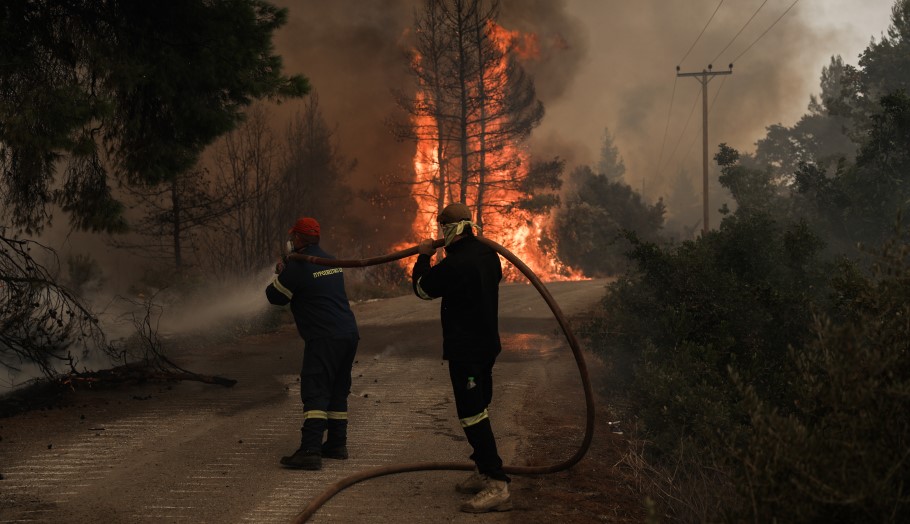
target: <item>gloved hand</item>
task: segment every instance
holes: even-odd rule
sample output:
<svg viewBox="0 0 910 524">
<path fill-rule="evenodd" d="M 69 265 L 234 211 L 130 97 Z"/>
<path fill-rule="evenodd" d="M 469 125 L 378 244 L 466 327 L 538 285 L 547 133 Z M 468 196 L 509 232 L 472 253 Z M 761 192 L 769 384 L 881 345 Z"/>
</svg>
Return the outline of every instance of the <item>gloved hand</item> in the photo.
<svg viewBox="0 0 910 524">
<path fill-rule="evenodd" d="M 275 268 L 275 272 L 276 274 L 280 274 L 282 272 L 286 265 L 284 260 L 282 259 L 276 264 Z"/>
<path fill-rule="evenodd" d="M 424 255 L 428 255 L 432 256 L 435 252 L 435 248 L 433 246 L 434 241 L 431 239 L 425 239 L 419 243 L 418 248 L 418 253 Z"/>
</svg>

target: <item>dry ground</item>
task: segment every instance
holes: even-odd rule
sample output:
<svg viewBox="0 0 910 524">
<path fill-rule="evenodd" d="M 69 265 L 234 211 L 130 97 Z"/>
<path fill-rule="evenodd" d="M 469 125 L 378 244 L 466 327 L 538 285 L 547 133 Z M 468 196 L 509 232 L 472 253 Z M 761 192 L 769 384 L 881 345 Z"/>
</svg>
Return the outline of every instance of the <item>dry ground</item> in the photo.
<svg viewBox="0 0 910 524">
<path fill-rule="evenodd" d="M 616 419 L 610 412 L 608 401 L 601 393 L 595 393 L 595 430 L 590 448 L 580 462 L 568 470 L 556 473 L 523 478 L 521 482 L 514 483 L 513 496 L 525 511 L 513 514 L 512 523 L 543 522 L 572 524 L 593 523 L 645 523 L 644 496 L 637 492 L 634 480 L 620 464 L 628 448 L 627 438 L 620 432 L 621 424 L 611 425 Z M 529 434 L 544 436 L 528 440 L 527 458 L 529 464 L 553 463 L 555 457 L 569 457 L 580 444 L 584 429 L 582 421 L 562 410 L 549 408 L 530 398 L 520 423 Z M 602 365 L 590 355 L 586 356 L 596 392 Z M 580 385 L 568 381 L 556 387 L 582 394 Z"/>
<path fill-rule="evenodd" d="M 292 326 L 225 345 L 195 348 L 180 355 L 180 364 L 199 372 L 240 379 L 231 389 L 195 383 L 147 384 L 63 396 L 60 407 L 27 412 L 0 420 L 0 522 L 288 522 L 308 501 L 337 479 L 376 466 L 429 460 L 465 461 L 468 449 L 456 421 L 444 365 L 439 359 L 438 305 L 406 297 L 357 305 L 362 337 L 351 400 L 352 460 L 328 463 L 321 472 L 289 471 L 278 466 L 276 458 L 293 450 L 300 413 L 295 381 L 301 344 Z M 595 436 L 589 454 L 569 471 L 535 477 L 515 477 L 512 486 L 516 510 L 508 514 L 474 516 L 457 512 L 461 499 L 451 487 L 463 474 L 456 472 L 425 472 L 391 476 L 365 482 L 340 493 L 318 512 L 312 522 L 642 522 L 641 501 L 617 464 L 625 451 L 623 436 L 611 434 L 605 399 L 599 399 Z M 581 383 L 567 348 L 544 305 L 530 286 L 504 286 L 501 313 L 505 350 L 498 364 L 494 422 L 503 456 L 510 464 L 552 464 L 572 455 L 581 441 L 584 419 Z M 567 314 L 579 314 L 601 297 L 604 282 L 551 284 L 550 290 Z M 596 385 L 599 365 L 588 356 Z"/>
</svg>

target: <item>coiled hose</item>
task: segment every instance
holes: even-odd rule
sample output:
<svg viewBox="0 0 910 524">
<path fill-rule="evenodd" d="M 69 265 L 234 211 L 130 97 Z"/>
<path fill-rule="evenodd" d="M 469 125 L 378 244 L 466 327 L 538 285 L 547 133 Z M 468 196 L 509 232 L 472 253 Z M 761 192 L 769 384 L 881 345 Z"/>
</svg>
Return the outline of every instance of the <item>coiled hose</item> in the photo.
<svg viewBox="0 0 910 524">
<path fill-rule="evenodd" d="M 516 267 L 527 277 L 547 303 L 560 326 L 571 348 L 576 361 L 583 385 L 586 407 L 586 423 L 584 437 L 578 450 L 569 458 L 557 464 L 540 466 L 506 466 L 502 469 L 509 474 L 527 475 L 551 473 L 568 469 L 581 460 L 588 450 L 593 436 L 594 424 L 594 412 L 593 393 L 585 361 L 578 342 L 561 310 L 549 292 L 534 272 L 515 255 L 503 246 L 484 237 L 476 237 L 482 242 L 496 251 Z M 348 487 L 367 479 L 398 473 L 433 470 L 457 470 L 472 471 L 475 466 L 471 463 L 443 462 L 422 462 L 378 467 L 360 472 L 340 480 L 329 486 L 318 496 L 312 500 L 294 519 L 293 523 L 304 523 L 324 504 L 335 495 Z M 412 256 L 418 253 L 418 245 L 407 249 L 382 256 L 365 259 L 337 260 L 292 253 L 288 258 L 331 267 L 365 267 L 389 262 Z M 442 239 L 434 241 L 434 248 L 442 247 L 444 243 Z"/>
</svg>

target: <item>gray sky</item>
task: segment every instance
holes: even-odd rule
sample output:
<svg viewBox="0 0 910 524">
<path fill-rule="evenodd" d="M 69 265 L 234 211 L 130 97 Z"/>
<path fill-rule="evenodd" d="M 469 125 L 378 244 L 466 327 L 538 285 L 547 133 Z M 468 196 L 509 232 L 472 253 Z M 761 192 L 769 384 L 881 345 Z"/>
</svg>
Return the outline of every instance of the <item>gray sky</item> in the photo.
<svg viewBox="0 0 910 524">
<path fill-rule="evenodd" d="M 573 161 L 595 163 L 603 128 L 608 126 L 626 162 L 628 182 L 639 189 L 644 177 L 651 197 L 665 187 L 665 178 L 680 167 L 701 171 L 701 118 L 700 83 L 694 78 L 675 78 L 675 67 L 681 64 L 683 72 L 701 71 L 731 40 L 765 0 L 726 0 L 686 59 L 678 64 L 718 6 L 718 0 L 641 0 L 634 2 L 602 0 L 566 0 L 567 13 L 579 19 L 588 34 L 588 54 L 564 96 L 546 103 L 549 116 L 535 134 L 536 142 L 575 147 Z M 821 68 L 828 64 L 832 55 L 841 55 L 847 63 L 855 64 L 872 37 L 879 38 L 890 22 L 892 0 L 802 0 L 759 40 L 760 35 L 792 4 L 792 0 L 769 0 L 714 64 L 716 70 L 727 70 L 727 64 L 758 39 L 735 63 L 733 76 L 717 77 L 709 83 L 709 102 L 714 102 L 709 117 L 709 145 L 713 148 L 722 141 L 744 151 L 752 150 L 768 124 L 792 125 L 806 110 L 810 94 L 817 92 Z"/>
</svg>

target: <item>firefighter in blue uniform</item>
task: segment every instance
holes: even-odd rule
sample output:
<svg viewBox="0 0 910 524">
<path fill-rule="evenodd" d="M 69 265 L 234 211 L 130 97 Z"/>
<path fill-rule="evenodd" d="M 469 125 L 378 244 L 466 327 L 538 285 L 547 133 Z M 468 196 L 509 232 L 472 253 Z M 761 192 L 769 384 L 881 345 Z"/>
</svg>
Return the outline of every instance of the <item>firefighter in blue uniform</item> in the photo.
<svg viewBox="0 0 910 524">
<path fill-rule="evenodd" d="M 266 289 L 266 295 L 270 303 L 277 305 L 289 304 L 299 333 L 305 343 L 302 368 L 300 374 L 300 392 L 304 411 L 300 447 L 293 455 L 282 457 L 280 463 L 287 467 L 311 470 L 321 469 L 322 458 L 347 459 L 347 401 L 351 386 L 351 373 L 359 338 L 356 321 L 346 295 L 342 269 L 317 265 L 297 260 L 286 260 L 276 266 L 277 275 Z M 289 232 L 289 241 L 293 252 L 323 258 L 334 258 L 319 247 L 320 227 L 316 219 L 305 217 L 297 220 Z"/>
<path fill-rule="evenodd" d="M 455 203 L 446 207 L 438 217 L 445 239 L 445 258 L 431 268 L 431 257 L 435 252 L 432 239 L 423 240 L 418 247 L 419 256 L 412 269 L 412 282 L 415 293 L 426 301 L 442 296 L 441 315 L 443 334 L 443 358 L 449 362 L 449 372 L 459 419 L 468 441 L 473 449 L 472 459 L 476 466 L 475 472 L 455 487 L 460 492 L 476 495 L 460 507 L 462 511 L 475 513 L 511 510 L 512 504 L 508 488 L 509 478 L 503 471 L 503 463 L 498 453 L 488 411 L 493 391 L 492 370 L 501 346 L 498 328 L 498 287 L 503 274 L 498 253 L 474 237 L 471 211 L 465 204 Z"/>
</svg>

